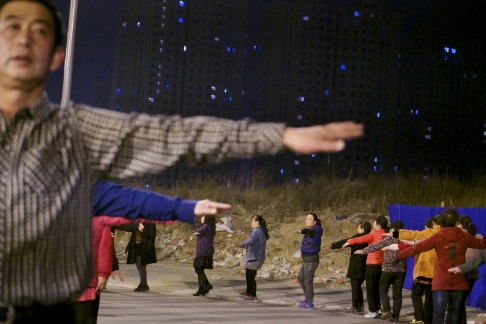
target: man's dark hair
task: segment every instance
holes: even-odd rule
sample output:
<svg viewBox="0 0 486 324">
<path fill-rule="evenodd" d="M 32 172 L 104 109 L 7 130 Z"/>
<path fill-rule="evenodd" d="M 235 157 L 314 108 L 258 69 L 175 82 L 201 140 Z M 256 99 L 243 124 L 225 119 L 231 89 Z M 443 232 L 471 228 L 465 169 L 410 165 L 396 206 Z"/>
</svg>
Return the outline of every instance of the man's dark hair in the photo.
<svg viewBox="0 0 486 324">
<path fill-rule="evenodd" d="M 429 217 L 426 221 L 425 226 L 428 228 L 432 229 L 433 227 L 434 219 L 433 217 Z"/>
<path fill-rule="evenodd" d="M 65 31 L 64 25 L 61 13 L 56 8 L 53 3 L 49 0 L 0 0 L 0 12 L 5 5 L 11 2 L 18 1 L 25 1 L 30 2 L 37 3 L 43 6 L 48 10 L 51 15 L 53 19 L 54 25 L 55 41 L 53 45 L 58 46 L 62 45 L 64 41 Z"/>
<path fill-rule="evenodd" d="M 453 227 L 457 224 L 459 219 L 459 215 L 455 209 L 447 209 L 441 213 L 440 222 L 442 227 Z"/>
</svg>

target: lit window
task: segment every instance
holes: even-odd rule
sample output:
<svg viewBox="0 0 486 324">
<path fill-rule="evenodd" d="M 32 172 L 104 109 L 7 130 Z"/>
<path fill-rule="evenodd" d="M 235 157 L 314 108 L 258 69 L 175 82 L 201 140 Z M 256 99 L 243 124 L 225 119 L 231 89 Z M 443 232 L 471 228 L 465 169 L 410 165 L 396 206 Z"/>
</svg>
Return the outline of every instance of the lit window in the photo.
<svg viewBox="0 0 486 324">
<path fill-rule="evenodd" d="M 257 46 L 255 44 L 253 47 L 253 51 L 254 49 L 256 52 Z"/>
<path fill-rule="evenodd" d="M 282 169 L 284 168 L 280 169 L 280 174 L 284 174 L 284 169 Z"/>
<path fill-rule="evenodd" d="M 345 64 L 341 64 L 340 68 L 342 69 L 340 70 L 346 70 L 346 65 Z"/>
<path fill-rule="evenodd" d="M 419 114 L 419 110 L 415 110 L 415 115 L 418 115 Z"/>
<path fill-rule="evenodd" d="M 297 115 L 297 120 L 303 120 L 303 115 Z"/>
<path fill-rule="evenodd" d="M 184 18 L 180 17 L 179 16 L 178 21 L 179 23 L 183 23 L 184 22 Z"/>
<path fill-rule="evenodd" d="M 447 53 L 449 53 L 450 50 L 449 47 L 444 47 L 444 51 Z"/>
<path fill-rule="evenodd" d="M 312 154 L 311 157 L 314 158 L 316 157 L 316 154 Z"/>
<path fill-rule="evenodd" d="M 117 96 L 121 95 L 121 89 L 119 88 L 117 88 L 116 93 Z"/>
<path fill-rule="evenodd" d="M 355 17 L 359 17 L 360 16 L 360 12 L 359 11 L 355 11 L 354 14 Z"/>
<path fill-rule="evenodd" d="M 187 47 L 186 44 L 183 48 L 183 51 L 186 52 L 187 51 Z"/>
<path fill-rule="evenodd" d="M 214 91 L 218 90 L 217 89 L 217 87 L 215 86 L 211 86 L 211 90 Z"/>
<path fill-rule="evenodd" d="M 381 114 L 379 112 L 376 114 L 377 118 L 380 118 L 381 116 Z"/>
<path fill-rule="evenodd" d="M 217 42 L 221 41 L 220 40 L 220 38 L 218 37 L 214 37 L 214 40 Z"/>
<path fill-rule="evenodd" d="M 230 96 L 228 100 L 231 101 L 232 101 L 232 97 Z"/>
<path fill-rule="evenodd" d="M 172 86 L 168 83 L 164 86 L 168 89 L 172 88 L 170 87 Z"/>
<path fill-rule="evenodd" d="M 300 165 L 300 161 L 296 160 L 294 160 L 294 164 L 295 166 L 299 166 Z"/>
<path fill-rule="evenodd" d="M 486 132 L 485 132 L 483 134 L 486 138 Z"/>
<path fill-rule="evenodd" d="M 227 48 L 227 52 L 231 52 L 231 48 L 228 46 Z"/>
<path fill-rule="evenodd" d="M 425 129 L 428 131 L 432 131 L 432 127 L 430 126 L 429 126 Z"/>
<path fill-rule="evenodd" d="M 456 53 L 456 49 L 452 48 L 451 51 L 452 54 L 455 54 Z"/>
<path fill-rule="evenodd" d="M 297 101 L 302 102 L 306 101 L 305 100 L 305 98 L 301 96 L 299 96 L 298 98 L 297 96 Z"/>
<path fill-rule="evenodd" d="M 398 171 L 398 166 L 394 165 L 396 166 L 393 166 L 393 169 L 395 172 Z"/>
<path fill-rule="evenodd" d="M 141 26 L 141 22 L 137 22 L 137 27 L 140 27 Z"/>
<path fill-rule="evenodd" d="M 297 184 L 301 181 L 299 180 L 301 179 L 297 178 L 293 181 Z"/>
<path fill-rule="evenodd" d="M 377 167 L 375 165 L 373 168 L 374 173 L 375 172 L 377 172 Z"/>
<path fill-rule="evenodd" d="M 325 96 L 329 96 L 330 92 L 329 90 L 324 90 L 324 94 Z"/>
<path fill-rule="evenodd" d="M 184 1 L 179 1 L 179 5 L 180 7 L 184 7 L 185 4 Z"/>
<path fill-rule="evenodd" d="M 150 184 L 146 184 L 146 187 L 149 188 L 152 186 Z"/>
<path fill-rule="evenodd" d="M 308 21 L 309 20 L 309 16 L 304 16 L 303 19 L 304 21 Z"/>
<path fill-rule="evenodd" d="M 228 93 L 226 92 L 228 91 L 226 87 L 224 90 L 224 93 Z"/>
<path fill-rule="evenodd" d="M 123 22 L 122 25 L 123 28 L 127 28 L 127 22 Z"/>
<path fill-rule="evenodd" d="M 375 157 L 374 160 L 375 163 L 379 162 L 378 161 L 378 157 Z"/>
<path fill-rule="evenodd" d="M 425 139 L 429 140 L 432 139 L 432 135 L 428 134 L 426 134 L 425 137 Z"/>
<path fill-rule="evenodd" d="M 212 94 L 211 97 L 212 100 L 215 100 L 216 99 L 216 95 Z"/>
<path fill-rule="evenodd" d="M 154 103 L 155 101 L 156 100 L 152 97 L 149 97 L 148 100 L 150 103 Z"/>
</svg>

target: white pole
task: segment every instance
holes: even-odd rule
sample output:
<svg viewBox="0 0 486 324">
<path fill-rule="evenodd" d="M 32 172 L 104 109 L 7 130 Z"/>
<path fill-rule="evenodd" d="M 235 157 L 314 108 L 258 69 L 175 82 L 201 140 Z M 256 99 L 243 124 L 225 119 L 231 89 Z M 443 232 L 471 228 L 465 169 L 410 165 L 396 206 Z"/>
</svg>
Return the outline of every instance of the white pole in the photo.
<svg viewBox="0 0 486 324">
<path fill-rule="evenodd" d="M 71 94 L 72 69 L 73 61 L 74 47 L 75 33 L 77 13 L 78 0 L 71 0 L 70 7 L 69 21 L 68 28 L 66 50 L 66 56 L 64 68 L 64 72 L 63 87 L 61 105 L 62 108 L 66 108 L 70 100 Z"/>
</svg>

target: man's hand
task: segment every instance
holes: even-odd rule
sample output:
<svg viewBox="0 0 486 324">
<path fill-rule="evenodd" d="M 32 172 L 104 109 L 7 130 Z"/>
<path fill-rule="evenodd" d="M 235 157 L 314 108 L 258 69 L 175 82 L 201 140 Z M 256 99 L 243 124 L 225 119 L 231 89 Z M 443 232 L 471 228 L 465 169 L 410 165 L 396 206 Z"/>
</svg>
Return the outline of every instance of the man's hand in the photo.
<svg viewBox="0 0 486 324">
<path fill-rule="evenodd" d="M 106 290 L 106 285 L 108 280 L 109 279 L 104 277 L 98 276 L 98 283 L 96 289 L 96 294 L 100 294 L 105 288 Z"/>
<path fill-rule="evenodd" d="M 214 215 L 221 212 L 231 209 L 231 205 L 223 203 L 216 202 L 206 199 L 207 200 L 202 200 L 197 202 L 194 209 L 194 216 Z"/>
<path fill-rule="evenodd" d="M 144 227 L 143 223 L 139 223 L 138 230 L 141 232 L 143 232 Z"/>
<path fill-rule="evenodd" d="M 349 246 L 348 242 L 347 242 L 343 244 L 342 247 L 343 248 L 344 248 Z"/>
<path fill-rule="evenodd" d="M 124 277 L 120 270 L 115 270 L 117 271 L 113 271 L 111 275 L 113 280 L 114 279 L 117 277 L 119 278 L 122 283 L 124 281 Z"/>
<path fill-rule="evenodd" d="M 294 128 L 288 127 L 284 130 L 283 139 L 283 143 L 288 149 L 297 153 L 306 154 L 324 152 L 328 153 L 339 152 L 345 148 L 345 140 L 363 136 L 364 132 L 364 126 L 351 121 L 345 122 L 336 122 L 322 125 Z"/>
</svg>

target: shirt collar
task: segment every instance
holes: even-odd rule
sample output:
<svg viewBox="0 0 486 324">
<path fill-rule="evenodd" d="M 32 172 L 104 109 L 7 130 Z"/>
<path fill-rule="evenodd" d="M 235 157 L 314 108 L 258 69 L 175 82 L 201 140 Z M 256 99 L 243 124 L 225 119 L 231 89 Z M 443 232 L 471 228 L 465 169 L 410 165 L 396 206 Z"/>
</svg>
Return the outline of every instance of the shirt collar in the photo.
<svg viewBox="0 0 486 324">
<path fill-rule="evenodd" d="M 39 121 L 43 120 L 49 116 L 52 110 L 52 106 L 51 108 L 49 101 L 49 98 L 46 92 L 43 92 L 43 93 L 34 103 L 27 107 L 26 108 L 29 113 L 34 120 Z"/>
</svg>

